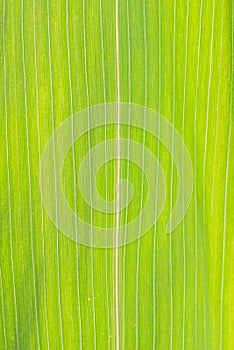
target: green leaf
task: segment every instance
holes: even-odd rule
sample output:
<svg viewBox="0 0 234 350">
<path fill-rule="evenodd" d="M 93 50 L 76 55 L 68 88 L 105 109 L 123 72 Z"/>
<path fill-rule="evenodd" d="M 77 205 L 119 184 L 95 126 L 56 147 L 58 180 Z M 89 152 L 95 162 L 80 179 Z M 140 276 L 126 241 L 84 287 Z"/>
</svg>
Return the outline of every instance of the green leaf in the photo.
<svg viewBox="0 0 234 350">
<path fill-rule="evenodd" d="M 234 344 L 233 259 L 233 169 L 233 2 L 229 0 L 146 0 L 59 0 L 0 0 L 0 165 L 0 349 L 7 349 L 162 349 L 232 349 Z M 52 170 L 45 179 L 48 187 L 42 188 L 41 161 L 47 144 L 51 136 L 69 120 L 74 121 L 75 128 L 68 134 L 61 133 L 56 142 L 55 156 L 45 168 L 54 170 L 69 136 L 72 145 L 66 154 L 61 172 L 61 183 L 55 183 Z M 113 232 L 118 247 L 101 248 L 78 243 L 80 235 L 93 234 L 97 228 L 106 228 Z M 129 104 L 133 119 L 128 123 L 119 123 L 128 115 L 119 108 L 114 121 L 107 123 L 104 107 L 113 102 Z M 159 218 L 143 233 L 144 222 L 157 212 L 153 203 L 142 216 L 149 198 L 160 199 L 165 179 L 165 201 Z M 57 184 L 60 184 L 71 212 L 88 225 L 74 231 L 74 222 L 63 216 Z M 169 235 L 166 228 L 180 193 L 183 201 L 177 213 L 186 215 Z M 168 123 L 185 144 L 177 143 L 174 132 L 165 133 L 166 143 L 160 137 L 158 119 Z M 157 158 L 164 178 L 158 187 L 152 189 L 153 165 Z M 53 189 L 56 194 L 53 201 L 56 220 L 51 220 L 43 194 L 49 195 Z M 192 173 L 182 170 L 174 160 L 180 159 L 184 167 L 185 152 L 191 160 Z M 119 234 L 124 232 L 135 237 L 131 243 L 118 246 Z M 86 120 L 95 128 L 85 131 L 75 142 L 73 133 L 82 129 Z M 96 109 L 86 109 L 98 105 L 103 124 L 97 125 Z M 183 208 L 191 186 L 193 191 L 188 209 Z M 82 178 L 78 173 L 85 157 L 87 161 Z M 151 156 L 140 157 L 140 149 L 147 149 Z M 138 224 L 132 232 L 128 227 L 137 217 Z M 100 210 L 101 203 L 106 203 L 108 211 Z M 104 148 L 93 151 L 104 141 Z M 155 119 L 155 131 L 151 119 L 151 112 Z M 128 155 L 126 149 L 128 143 L 132 145 Z M 121 184 L 119 197 L 117 184 L 121 179 Z M 91 196 L 96 185 L 96 198 Z M 111 155 L 109 161 L 105 164 L 107 154 Z M 91 201 L 85 201 L 84 191 Z M 125 159 L 119 159 L 120 154 L 125 154 Z M 78 185 L 81 178 L 85 186 Z M 136 164 L 136 159 L 141 159 L 141 164 Z M 92 150 L 94 155 L 90 163 Z"/>
</svg>

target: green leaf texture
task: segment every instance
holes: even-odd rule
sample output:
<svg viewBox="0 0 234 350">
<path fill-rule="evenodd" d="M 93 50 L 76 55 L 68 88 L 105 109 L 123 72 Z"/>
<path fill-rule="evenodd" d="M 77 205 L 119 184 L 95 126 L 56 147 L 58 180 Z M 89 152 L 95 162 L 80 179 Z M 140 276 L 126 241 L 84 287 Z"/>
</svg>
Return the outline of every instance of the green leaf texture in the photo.
<svg viewBox="0 0 234 350">
<path fill-rule="evenodd" d="M 131 350 L 172 349 L 197 350 L 234 349 L 234 303 L 232 290 L 234 282 L 233 199 L 233 135 L 232 131 L 233 103 L 233 0 L 0 0 L 0 283 L 0 349 L 32 350 L 36 349 Z M 105 214 L 94 210 L 84 202 L 76 185 L 80 163 L 90 148 L 108 139 L 118 139 L 120 130 L 122 137 L 134 140 L 150 149 L 158 158 L 166 179 L 167 194 L 163 211 L 156 224 L 138 240 L 118 248 L 101 249 L 77 244 L 58 230 L 48 217 L 43 204 L 40 189 L 40 163 L 44 147 L 55 129 L 72 115 L 88 107 L 109 102 L 127 102 L 145 106 L 159 113 L 171 123 L 183 138 L 192 162 L 194 175 L 192 200 L 183 221 L 171 234 L 166 233 L 166 226 L 178 193 L 178 177 L 170 154 L 156 138 L 139 128 L 114 125 L 99 127 L 82 136 L 74 145 L 66 157 L 63 172 L 64 192 L 71 207 L 86 221 L 100 227 L 114 227 L 117 214 Z M 112 160 L 100 169 L 96 181 L 100 194 L 112 201 L 116 196 L 116 182 L 120 176 L 129 179 L 135 189 L 129 209 L 121 214 L 122 225 L 138 216 L 150 190 L 140 168 L 131 162 Z"/>
</svg>

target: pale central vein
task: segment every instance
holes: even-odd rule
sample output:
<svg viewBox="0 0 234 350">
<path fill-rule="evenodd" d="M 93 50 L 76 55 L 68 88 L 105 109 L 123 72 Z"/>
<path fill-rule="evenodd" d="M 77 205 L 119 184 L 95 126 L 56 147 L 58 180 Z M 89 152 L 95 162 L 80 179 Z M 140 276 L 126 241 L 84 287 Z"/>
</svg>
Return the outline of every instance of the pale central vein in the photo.
<svg viewBox="0 0 234 350">
<path fill-rule="evenodd" d="M 119 252 L 118 248 L 119 234 L 119 222 L 120 216 L 119 212 L 120 206 L 120 194 L 118 194 L 116 204 L 116 235 L 115 264 L 115 342 L 116 350 L 120 349 L 119 348 Z M 117 89 L 117 103 L 118 101 L 117 109 L 118 107 L 117 114 L 117 185 L 120 181 L 120 105 L 119 107 L 120 99 L 120 80 L 119 57 L 119 38 L 118 15 L 118 0 L 116 0 L 116 58 L 116 67 Z"/>
</svg>

